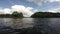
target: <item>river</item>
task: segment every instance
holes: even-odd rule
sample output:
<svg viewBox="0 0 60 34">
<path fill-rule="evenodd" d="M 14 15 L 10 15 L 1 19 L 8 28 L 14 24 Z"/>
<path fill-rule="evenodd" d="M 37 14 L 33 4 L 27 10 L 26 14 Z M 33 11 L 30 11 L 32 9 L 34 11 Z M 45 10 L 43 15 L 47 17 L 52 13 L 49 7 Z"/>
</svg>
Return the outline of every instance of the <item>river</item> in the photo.
<svg viewBox="0 0 60 34">
<path fill-rule="evenodd" d="M 8 18 L 0 18 L 0 34 L 1 32 L 4 33 L 2 32 L 6 33 L 7 31 L 12 32 L 13 32 L 13 29 L 22 29 L 33 28 L 37 30 L 35 31 L 44 31 L 48 33 L 49 34 L 60 34 L 60 18 L 26 18 L 20 19 Z M 10 30 L 8 29 L 12 29 L 12 31 Z"/>
</svg>

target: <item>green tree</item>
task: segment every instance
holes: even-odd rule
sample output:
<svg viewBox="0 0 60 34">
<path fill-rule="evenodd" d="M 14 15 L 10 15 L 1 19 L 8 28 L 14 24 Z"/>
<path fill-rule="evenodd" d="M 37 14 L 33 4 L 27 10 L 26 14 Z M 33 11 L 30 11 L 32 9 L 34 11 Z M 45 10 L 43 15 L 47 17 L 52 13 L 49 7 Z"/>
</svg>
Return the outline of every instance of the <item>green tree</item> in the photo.
<svg viewBox="0 0 60 34">
<path fill-rule="evenodd" d="M 19 13 L 16 11 L 12 13 L 12 17 L 17 18 L 23 18 L 23 14 L 21 13 Z"/>
</svg>

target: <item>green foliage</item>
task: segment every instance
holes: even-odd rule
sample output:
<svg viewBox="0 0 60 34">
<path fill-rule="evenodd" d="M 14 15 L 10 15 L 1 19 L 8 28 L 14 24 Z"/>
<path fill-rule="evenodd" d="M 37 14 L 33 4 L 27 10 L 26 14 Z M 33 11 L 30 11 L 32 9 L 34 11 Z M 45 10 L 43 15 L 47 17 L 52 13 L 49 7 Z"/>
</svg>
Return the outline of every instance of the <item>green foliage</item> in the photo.
<svg viewBox="0 0 60 34">
<path fill-rule="evenodd" d="M 11 14 L 0 14 L 0 18 L 23 18 L 23 14 L 21 13 L 17 13 L 19 12 L 15 11 Z"/>
<path fill-rule="evenodd" d="M 0 14 L 0 18 L 8 18 L 9 17 L 10 19 L 11 15 L 12 14 Z"/>
<path fill-rule="evenodd" d="M 46 12 L 38 12 L 34 14 L 30 17 L 35 18 L 60 18 L 60 13 L 56 13 Z"/>
<path fill-rule="evenodd" d="M 15 12 L 12 13 L 12 17 L 17 18 L 22 18 L 23 16 L 23 14 L 21 13 L 19 13 L 15 11 Z"/>
</svg>

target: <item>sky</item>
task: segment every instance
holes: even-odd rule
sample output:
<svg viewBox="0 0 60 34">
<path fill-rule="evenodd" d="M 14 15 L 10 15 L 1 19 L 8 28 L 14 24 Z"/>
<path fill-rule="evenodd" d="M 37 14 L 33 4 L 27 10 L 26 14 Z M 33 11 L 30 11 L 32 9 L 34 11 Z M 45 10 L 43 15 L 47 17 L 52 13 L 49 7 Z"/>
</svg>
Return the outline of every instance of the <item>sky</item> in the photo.
<svg viewBox="0 0 60 34">
<path fill-rule="evenodd" d="M 60 0 L 0 0 L 0 14 L 11 14 L 15 11 L 20 12 L 22 12 L 25 17 L 29 17 L 36 12 L 52 12 L 57 13 L 55 12 L 60 12 Z"/>
</svg>

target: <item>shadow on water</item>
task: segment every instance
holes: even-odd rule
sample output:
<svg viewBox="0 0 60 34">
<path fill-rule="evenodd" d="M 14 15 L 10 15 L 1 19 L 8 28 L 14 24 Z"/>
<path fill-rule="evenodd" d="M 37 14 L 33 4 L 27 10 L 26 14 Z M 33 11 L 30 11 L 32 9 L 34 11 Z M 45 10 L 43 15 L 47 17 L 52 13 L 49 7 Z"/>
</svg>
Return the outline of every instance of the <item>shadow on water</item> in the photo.
<svg viewBox="0 0 60 34">
<path fill-rule="evenodd" d="M 52 27 L 53 25 L 51 27 L 51 24 L 49 24 L 54 22 L 55 23 L 52 18 L 27 18 L 19 19 L 15 19 L 9 18 L 11 19 L 7 18 L 3 18 L 5 19 L 0 19 L 0 24 L 3 24 L 1 25 L 0 26 L 0 34 L 59 34 L 56 29 L 57 28 Z M 51 20 L 52 20 L 52 21 L 51 22 Z"/>
</svg>

